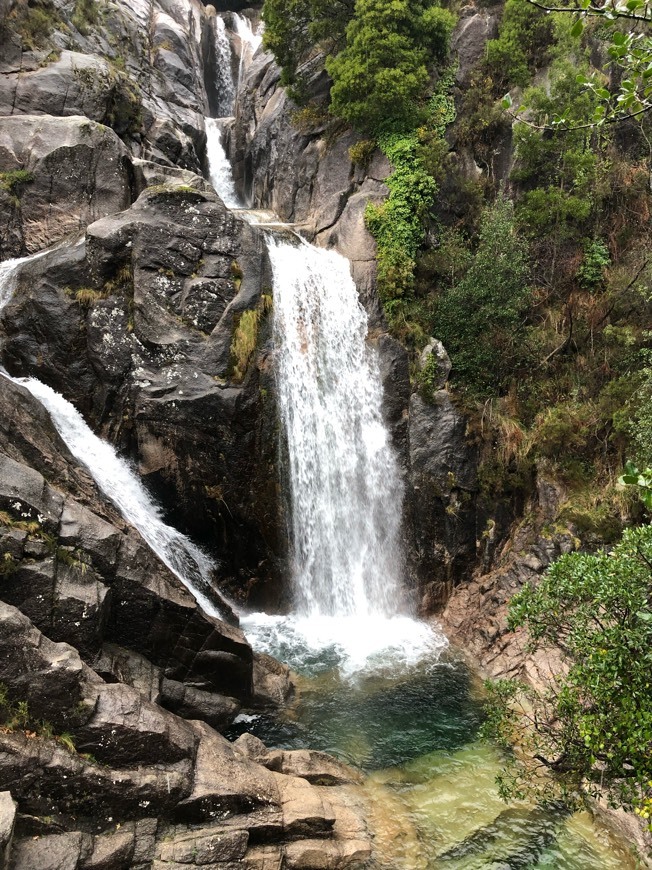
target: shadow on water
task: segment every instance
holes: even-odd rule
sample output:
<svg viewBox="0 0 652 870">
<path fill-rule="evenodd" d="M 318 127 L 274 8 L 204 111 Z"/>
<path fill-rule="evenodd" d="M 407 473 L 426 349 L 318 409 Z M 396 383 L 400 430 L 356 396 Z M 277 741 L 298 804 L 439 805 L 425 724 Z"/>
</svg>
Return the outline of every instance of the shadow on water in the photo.
<svg viewBox="0 0 652 870">
<path fill-rule="evenodd" d="M 365 770 L 376 770 L 399 765 L 437 749 L 453 751 L 475 738 L 482 719 L 482 705 L 470 692 L 471 674 L 462 662 L 450 662 L 421 666 L 406 676 L 394 680 L 373 674 L 359 675 L 353 680 L 341 680 L 331 671 L 301 683 L 297 702 L 282 720 L 262 716 L 251 722 L 243 722 L 235 726 L 230 735 L 233 739 L 248 730 L 268 743 L 288 749 L 311 748 L 329 752 Z"/>
</svg>

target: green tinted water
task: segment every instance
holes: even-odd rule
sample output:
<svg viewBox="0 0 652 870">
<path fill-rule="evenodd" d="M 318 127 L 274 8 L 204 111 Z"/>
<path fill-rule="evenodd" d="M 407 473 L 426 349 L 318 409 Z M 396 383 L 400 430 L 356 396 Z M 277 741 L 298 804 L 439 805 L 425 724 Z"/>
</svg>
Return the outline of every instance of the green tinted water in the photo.
<svg viewBox="0 0 652 870">
<path fill-rule="evenodd" d="M 280 718 L 256 717 L 237 726 L 232 736 L 249 730 L 270 745 L 288 749 L 311 748 L 324 750 L 368 772 L 364 791 L 369 806 L 370 824 L 375 833 L 376 867 L 383 870 L 560 870 L 632 870 L 637 865 L 625 845 L 615 841 L 587 815 L 545 811 L 523 803 L 507 806 L 498 796 L 495 779 L 502 765 L 498 749 L 477 739 L 482 717 L 480 684 L 463 663 L 450 657 L 441 663 L 416 665 L 406 670 L 363 673 L 349 679 L 340 679 L 333 651 L 298 658 L 285 649 L 286 656 L 300 673 L 298 699 Z"/>
</svg>

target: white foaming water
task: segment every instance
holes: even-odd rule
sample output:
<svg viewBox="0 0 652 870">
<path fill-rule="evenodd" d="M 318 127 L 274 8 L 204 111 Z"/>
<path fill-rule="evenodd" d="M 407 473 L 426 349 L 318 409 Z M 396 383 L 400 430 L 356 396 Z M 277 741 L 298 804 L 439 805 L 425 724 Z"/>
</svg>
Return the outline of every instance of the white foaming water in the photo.
<svg viewBox="0 0 652 870">
<path fill-rule="evenodd" d="M 232 65 L 232 53 L 231 44 L 227 34 L 224 20 L 219 15 L 215 17 L 215 32 L 217 103 L 219 117 L 232 116 L 236 93 L 236 85 L 233 80 Z"/>
<path fill-rule="evenodd" d="M 235 32 L 241 41 L 241 52 L 239 70 L 239 80 L 238 85 L 241 83 L 244 71 L 251 61 L 262 43 L 263 37 L 263 25 L 261 21 L 254 32 L 251 20 L 245 16 L 233 13 Z"/>
<path fill-rule="evenodd" d="M 376 351 L 366 343 L 368 327 L 347 260 L 336 253 L 298 242 L 288 242 L 269 236 L 268 246 L 274 277 L 274 331 L 277 361 L 279 406 L 287 440 L 291 533 L 291 560 L 297 612 L 291 616 L 248 615 L 242 623 L 256 648 L 282 657 L 299 670 L 322 657 L 347 676 L 370 670 L 407 668 L 427 656 L 436 659 L 447 645 L 446 637 L 427 624 L 399 614 L 402 603 L 400 525 L 403 486 L 396 460 L 382 416 L 382 387 Z"/>
<path fill-rule="evenodd" d="M 13 378 L 0 367 L 0 374 L 9 380 L 25 387 L 48 411 L 55 427 L 71 452 L 88 470 L 103 493 L 116 505 L 123 517 L 135 527 L 157 556 L 178 578 L 193 595 L 207 614 L 220 618 L 221 614 L 216 606 L 201 590 L 211 588 L 211 577 L 215 565 L 194 543 L 175 529 L 165 524 L 161 518 L 161 509 L 149 495 L 139 478 L 126 461 L 120 458 L 112 446 L 95 435 L 72 404 L 48 386 L 33 378 Z M 0 312 L 11 299 L 15 290 L 19 268 L 24 262 L 45 256 L 47 250 L 28 257 L 6 261 L 0 264 Z"/>
<path fill-rule="evenodd" d="M 48 386 L 33 378 L 11 379 L 23 385 L 39 400 L 49 413 L 54 425 L 71 452 L 89 471 L 102 492 L 116 505 L 123 517 L 135 527 L 157 556 L 191 592 L 205 612 L 219 618 L 221 614 L 213 603 L 201 590 L 211 587 L 211 576 L 215 567 L 212 561 L 188 538 L 162 521 L 160 508 L 150 496 L 136 473 L 125 460 L 118 456 L 113 446 L 96 436 L 73 405 Z"/>
<path fill-rule="evenodd" d="M 222 144 L 222 132 L 221 119 L 205 118 L 205 125 L 207 140 L 206 153 L 209 169 L 209 179 L 215 190 L 227 207 L 233 209 L 241 208 L 242 204 L 236 192 L 231 166 Z"/>
<path fill-rule="evenodd" d="M 20 266 L 29 261 L 38 259 L 51 251 L 48 249 L 26 257 L 10 259 L 0 263 L 0 312 L 6 306 L 13 296 L 16 288 L 16 284 Z"/>
<path fill-rule="evenodd" d="M 291 503 L 293 576 L 299 613 L 314 616 L 361 617 L 395 614 L 401 605 L 399 525 L 401 517 L 402 481 L 382 416 L 382 388 L 376 352 L 366 344 L 367 320 L 351 276 L 348 260 L 333 251 L 271 239 L 268 246 L 274 277 L 274 322 L 280 411 L 288 443 L 290 499 Z"/>
<path fill-rule="evenodd" d="M 301 616 L 295 614 L 284 616 L 255 613 L 241 617 L 241 626 L 255 650 L 269 654 L 283 661 L 299 673 L 337 668 L 341 676 L 347 678 L 372 673 L 390 673 L 394 677 L 400 672 L 408 670 L 425 659 L 435 663 L 448 645 L 446 637 L 429 624 L 401 615 L 391 616 L 377 615 L 337 617 L 320 615 Z"/>
</svg>

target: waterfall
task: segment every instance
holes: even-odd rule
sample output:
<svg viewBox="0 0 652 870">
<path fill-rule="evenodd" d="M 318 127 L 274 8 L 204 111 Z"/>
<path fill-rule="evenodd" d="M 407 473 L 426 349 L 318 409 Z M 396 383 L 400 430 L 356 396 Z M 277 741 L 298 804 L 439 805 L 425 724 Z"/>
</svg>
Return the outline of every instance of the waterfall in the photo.
<svg viewBox="0 0 652 870">
<path fill-rule="evenodd" d="M 232 51 L 224 20 L 218 14 L 214 19 L 215 25 L 216 71 L 218 117 L 227 117 L 232 115 L 236 93 L 236 86 L 233 79 L 232 66 Z"/>
<path fill-rule="evenodd" d="M 233 13 L 236 35 L 240 38 L 241 44 L 241 49 L 238 79 L 238 87 L 242 81 L 244 71 L 253 58 L 256 52 L 262 43 L 263 37 L 263 28 L 262 21 L 258 26 L 255 32 L 251 21 L 248 17 Z"/>
<path fill-rule="evenodd" d="M 0 374 L 9 380 L 26 388 L 47 410 L 55 427 L 70 451 L 81 464 L 86 467 L 102 492 L 118 509 L 125 520 L 134 526 L 156 555 L 188 589 L 206 613 L 220 619 L 220 611 L 206 593 L 212 591 L 212 576 L 215 565 L 192 541 L 175 529 L 165 524 L 161 517 L 162 511 L 148 493 L 137 474 L 126 461 L 118 456 L 113 446 L 95 435 L 72 404 L 48 386 L 33 378 L 12 378 L 0 367 Z M 20 267 L 25 262 L 44 256 L 50 251 L 44 251 L 32 256 L 0 263 L 0 313 L 13 296 Z"/>
<path fill-rule="evenodd" d="M 382 388 L 376 351 L 367 345 L 367 319 L 351 277 L 349 262 L 336 252 L 271 239 L 268 244 L 274 279 L 274 330 L 277 358 L 279 405 L 287 441 L 292 527 L 292 567 L 298 610 L 307 615 L 342 617 L 395 614 L 400 609 L 401 587 L 399 571 L 401 547 L 399 538 L 402 498 L 402 484 L 397 463 L 382 417 Z"/>
<path fill-rule="evenodd" d="M 222 142 L 222 123 L 220 119 L 205 118 L 205 126 L 207 139 L 206 150 L 209 172 L 209 179 L 215 190 L 228 208 L 240 208 L 242 204 L 236 192 L 231 166 L 224 149 Z"/>
</svg>

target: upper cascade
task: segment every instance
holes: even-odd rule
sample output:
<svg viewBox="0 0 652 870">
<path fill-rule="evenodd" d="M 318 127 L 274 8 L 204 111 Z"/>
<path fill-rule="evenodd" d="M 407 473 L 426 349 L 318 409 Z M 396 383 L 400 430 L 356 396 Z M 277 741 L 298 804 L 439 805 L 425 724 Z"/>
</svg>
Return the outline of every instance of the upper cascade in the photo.
<svg viewBox="0 0 652 870">
<path fill-rule="evenodd" d="M 231 44 L 226 29 L 224 19 L 218 15 L 215 19 L 215 41 L 216 57 L 217 111 L 218 117 L 227 117 L 233 114 L 234 105 L 236 94 L 236 85 L 234 81 L 232 70 L 232 53 Z"/>
</svg>

